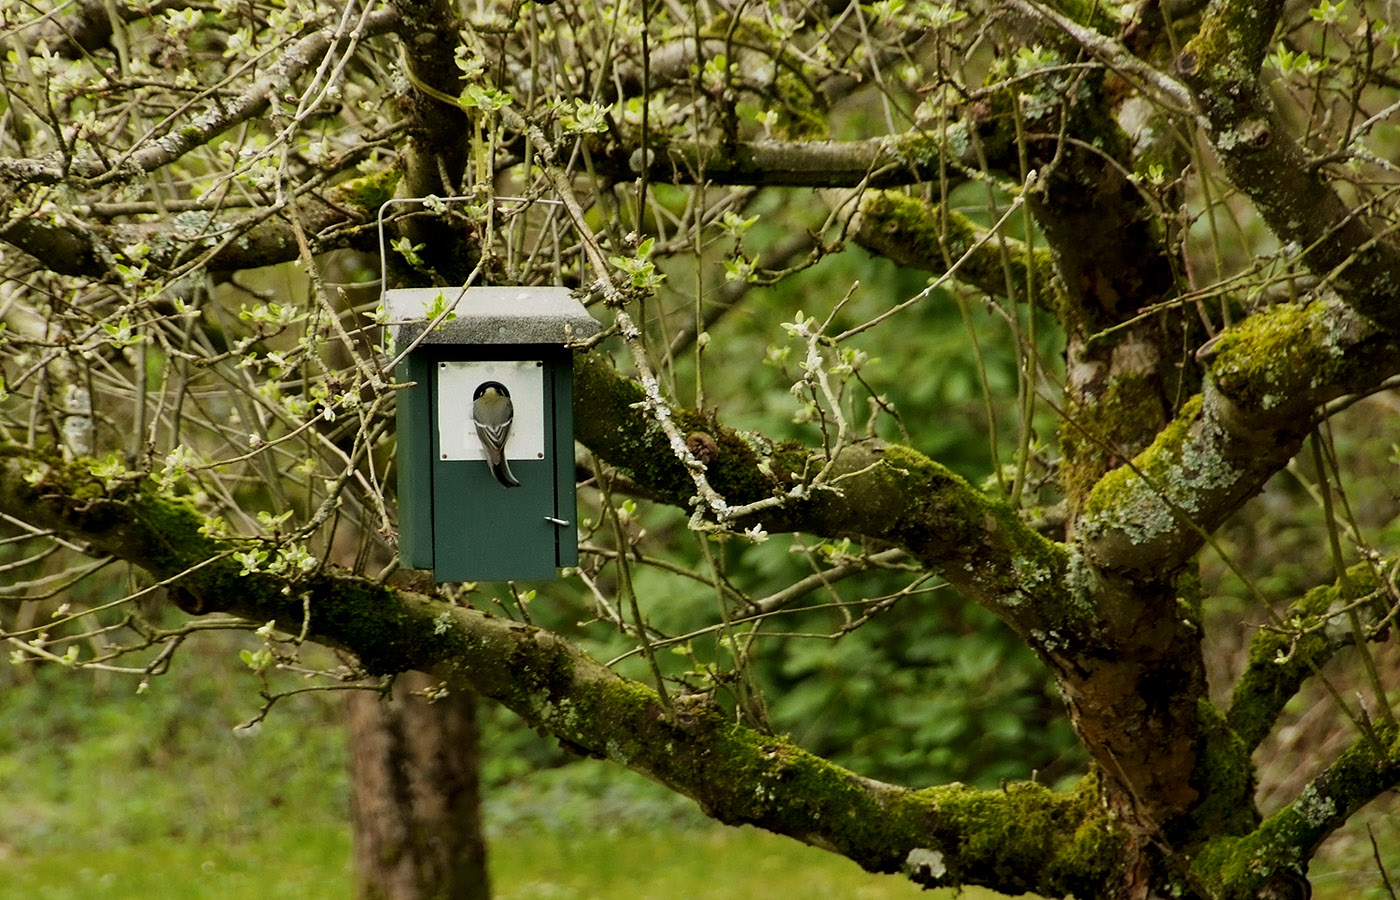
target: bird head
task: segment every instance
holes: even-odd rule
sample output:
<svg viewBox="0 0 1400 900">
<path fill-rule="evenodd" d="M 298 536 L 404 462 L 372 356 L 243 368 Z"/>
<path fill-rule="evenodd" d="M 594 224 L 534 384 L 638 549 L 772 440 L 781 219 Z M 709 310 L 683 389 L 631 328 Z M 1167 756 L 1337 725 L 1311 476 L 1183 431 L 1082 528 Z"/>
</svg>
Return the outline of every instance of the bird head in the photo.
<svg viewBox="0 0 1400 900">
<path fill-rule="evenodd" d="M 498 395 L 502 397 L 509 398 L 510 394 L 506 387 L 498 381 L 486 381 L 477 386 L 473 394 L 473 400 L 479 400 L 485 397 L 493 398 Z"/>
</svg>

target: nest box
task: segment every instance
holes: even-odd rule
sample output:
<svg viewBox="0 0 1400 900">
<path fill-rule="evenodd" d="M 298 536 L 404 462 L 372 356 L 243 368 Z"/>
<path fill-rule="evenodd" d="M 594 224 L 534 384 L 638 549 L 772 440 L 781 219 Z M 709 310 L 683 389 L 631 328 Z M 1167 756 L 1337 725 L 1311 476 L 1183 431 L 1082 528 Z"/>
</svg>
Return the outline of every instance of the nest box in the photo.
<svg viewBox="0 0 1400 900">
<path fill-rule="evenodd" d="M 473 287 L 386 290 L 384 300 L 398 349 L 408 348 L 396 367 L 396 380 L 408 386 L 397 393 L 397 468 L 401 563 L 409 568 L 432 570 L 436 581 L 480 581 L 554 578 L 558 568 L 578 563 L 570 340 L 595 335 L 601 328 L 565 287 Z M 474 417 L 475 400 L 489 387 L 497 404 L 506 396 L 513 411 L 502 450 L 505 465 L 516 485 L 509 485 L 492 465 L 492 436 Z M 428 310 L 450 308 L 455 315 L 432 327 Z"/>
</svg>

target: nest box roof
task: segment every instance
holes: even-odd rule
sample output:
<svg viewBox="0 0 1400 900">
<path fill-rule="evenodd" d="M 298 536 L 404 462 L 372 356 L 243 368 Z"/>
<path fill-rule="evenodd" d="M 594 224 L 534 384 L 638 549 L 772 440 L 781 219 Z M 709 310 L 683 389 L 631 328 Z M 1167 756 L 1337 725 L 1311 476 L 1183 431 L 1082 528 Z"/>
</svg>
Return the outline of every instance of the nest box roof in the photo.
<svg viewBox="0 0 1400 900">
<path fill-rule="evenodd" d="M 602 328 L 567 288 L 551 286 L 493 286 L 462 288 L 415 288 L 387 290 L 384 295 L 384 302 L 396 340 L 401 347 L 416 341 L 431 321 L 429 310 L 451 308 L 455 316 L 437 325 L 419 342 L 428 344 L 562 344 L 596 335 Z"/>
</svg>

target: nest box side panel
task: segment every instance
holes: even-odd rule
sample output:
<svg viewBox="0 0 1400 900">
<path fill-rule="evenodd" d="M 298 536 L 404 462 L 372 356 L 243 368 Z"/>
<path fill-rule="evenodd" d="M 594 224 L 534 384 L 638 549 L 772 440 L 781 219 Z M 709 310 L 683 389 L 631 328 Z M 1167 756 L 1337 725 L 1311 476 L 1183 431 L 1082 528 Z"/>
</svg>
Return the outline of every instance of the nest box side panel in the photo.
<svg viewBox="0 0 1400 900">
<path fill-rule="evenodd" d="M 432 480 L 432 381 L 430 363 L 419 354 L 410 354 L 396 366 L 395 378 L 400 384 L 415 383 L 396 392 L 396 451 L 395 455 L 400 562 L 406 568 L 433 569 Z"/>
</svg>

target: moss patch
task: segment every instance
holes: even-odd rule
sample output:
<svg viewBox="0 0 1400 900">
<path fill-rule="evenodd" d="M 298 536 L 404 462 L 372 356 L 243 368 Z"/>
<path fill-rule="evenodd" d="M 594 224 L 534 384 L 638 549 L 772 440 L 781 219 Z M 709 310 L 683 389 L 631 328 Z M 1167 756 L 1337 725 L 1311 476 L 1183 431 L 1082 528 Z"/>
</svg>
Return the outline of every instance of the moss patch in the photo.
<svg viewBox="0 0 1400 900">
<path fill-rule="evenodd" d="M 951 264 L 958 264 L 957 279 L 1022 300 L 1029 297 L 1036 306 L 1056 313 L 1061 302 L 1049 249 L 1040 248 L 1030 253 L 1023 242 L 1007 237 L 981 243 L 987 235 L 967 217 L 950 210 L 940 214 L 921 201 L 897 192 L 866 192 L 859 207 L 863 222 L 860 238 L 870 248 L 902 264 L 938 273 L 947 272 Z M 926 148 L 936 157 L 938 149 L 932 137 L 921 135 L 902 136 L 895 153 L 902 158 L 921 142 L 934 142 Z M 912 162 L 922 169 L 933 163 L 920 159 Z"/>
<path fill-rule="evenodd" d="M 1250 644 L 1247 666 L 1235 686 L 1228 714 L 1228 724 L 1251 750 L 1271 731 L 1283 707 L 1315 670 L 1326 662 L 1346 638 L 1338 638 L 1337 632 L 1346 630 L 1346 620 L 1335 617 L 1335 611 L 1344 604 L 1366 596 L 1380 587 L 1370 563 L 1360 563 L 1348 569 L 1346 591 L 1338 585 L 1323 585 L 1313 589 L 1295 603 L 1284 616 L 1285 630 L 1270 628 L 1256 631 Z"/>
<path fill-rule="evenodd" d="M 352 207 L 358 211 L 367 219 L 374 219 L 381 207 L 393 197 L 402 174 L 397 167 L 390 166 L 376 172 L 337 184 L 331 192 L 332 199 L 339 205 Z"/>
<path fill-rule="evenodd" d="M 1191 811 L 1187 827 L 1189 836 L 1212 836 L 1247 833 L 1260 823 L 1254 804 L 1255 772 L 1250 756 L 1251 748 L 1229 726 L 1224 717 L 1206 698 L 1198 700 L 1197 722 L 1200 736 L 1200 751 L 1190 783 L 1199 793 L 1200 801 Z"/>
<path fill-rule="evenodd" d="M 1233 474 L 1233 470 L 1223 470 L 1205 459 L 1197 458 L 1195 473 L 1188 469 L 1188 439 L 1201 418 L 1202 398 L 1198 395 L 1187 402 L 1147 449 L 1136 456 L 1131 466 L 1121 466 L 1100 479 L 1086 500 L 1079 529 L 1081 536 L 1092 537 L 1108 529 L 1124 532 L 1133 542 L 1145 542 L 1178 527 L 1177 518 L 1170 501 L 1179 502 L 1186 513 L 1194 512 L 1187 490 L 1197 488 L 1203 483 L 1225 483 Z"/>
<path fill-rule="evenodd" d="M 1305 305 L 1282 305 L 1253 316 L 1222 333 L 1211 355 L 1210 372 L 1220 390 L 1242 409 L 1268 412 L 1288 401 L 1306 396 L 1320 386 L 1345 380 L 1349 370 L 1358 364 L 1349 352 L 1370 328 L 1334 301 L 1317 300 Z"/>
</svg>

